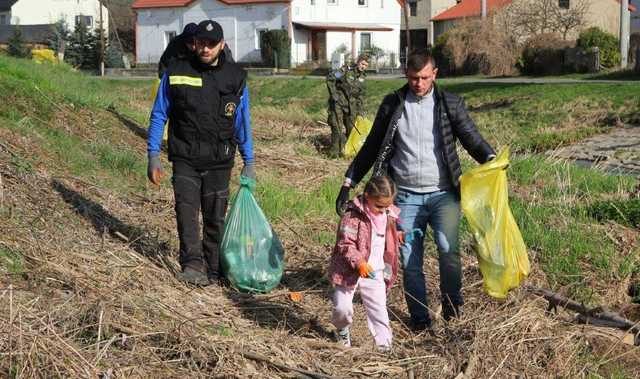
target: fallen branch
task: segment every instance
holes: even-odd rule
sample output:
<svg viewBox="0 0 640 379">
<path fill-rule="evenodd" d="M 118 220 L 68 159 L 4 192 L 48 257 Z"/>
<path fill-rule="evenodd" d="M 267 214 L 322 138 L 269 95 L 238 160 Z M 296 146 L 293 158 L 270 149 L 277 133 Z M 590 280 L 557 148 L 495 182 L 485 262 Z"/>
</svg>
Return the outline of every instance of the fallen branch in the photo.
<svg viewBox="0 0 640 379">
<path fill-rule="evenodd" d="M 289 366 L 282 364 L 277 363 L 270 360 L 266 357 L 255 353 L 242 351 L 241 354 L 246 358 L 265 363 L 269 364 L 277 368 L 284 370 L 297 372 L 313 378 L 324 379 L 337 379 L 336 377 L 330 376 L 320 373 L 310 371 Z"/>
<path fill-rule="evenodd" d="M 635 323 L 623 317 L 616 313 L 604 310 L 601 306 L 589 308 L 582 304 L 567 298 L 557 293 L 544 289 L 532 286 L 526 286 L 526 290 L 543 297 L 549 302 L 549 308 L 554 309 L 559 305 L 567 309 L 577 312 L 576 320 L 580 322 L 596 326 L 611 327 L 621 329 L 627 331 L 636 335 L 634 344 L 640 347 L 640 327 L 639 323 Z"/>
</svg>

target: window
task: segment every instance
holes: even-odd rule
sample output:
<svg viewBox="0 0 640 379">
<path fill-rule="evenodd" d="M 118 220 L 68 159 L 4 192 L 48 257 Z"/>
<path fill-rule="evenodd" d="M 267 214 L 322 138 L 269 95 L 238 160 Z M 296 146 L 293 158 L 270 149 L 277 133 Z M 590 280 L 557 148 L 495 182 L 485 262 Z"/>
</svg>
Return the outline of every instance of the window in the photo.
<svg viewBox="0 0 640 379">
<path fill-rule="evenodd" d="M 569 9 L 570 7 L 570 0 L 559 0 L 558 5 L 560 8 Z"/>
<path fill-rule="evenodd" d="M 177 34 L 176 31 L 165 31 L 165 49 L 171 41 L 172 40 L 176 37 Z"/>
<path fill-rule="evenodd" d="M 262 42 L 264 34 L 269 30 L 265 28 L 260 28 L 262 29 L 256 29 L 256 39 L 255 48 L 257 49 L 261 49 L 262 45 Z"/>
<path fill-rule="evenodd" d="M 4 25 L 7 24 L 7 16 L 5 14 L 1 14 L 3 15 L 0 15 L 0 25 Z"/>
<path fill-rule="evenodd" d="M 360 36 L 360 51 L 363 52 L 369 50 L 371 47 L 371 33 L 361 33 Z"/>
<path fill-rule="evenodd" d="M 327 4 L 330 5 L 337 5 L 337 1 L 339 0 L 327 0 Z"/>
<path fill-rule="evenodd" d="M 417 2 L 412 2 L 414 3 L 409 3 L 409 10 L 410 16 L 414 17 L 417 16 Z"/>
<path fill-rule="evenodd" d="M 315 5 L 315 0 L 310 0 L 310 5 L 313 6 Z"/>
<path fill-rule="evenodd" d="M 367 0 L 358 0 L 358 6 L 365 7 L 367 6 Z"/>
<path fill-rule="evenodd" d="M 76 15 L 75 18 L 75 25 L 82 24 L 90 28 L 93 26 L 93 16 Z"/>
<path fill-rule="evenodd" d="M 380 3 L 380 8 L 384 8 L 384 0 L 381 0 Z"/>
</svg>

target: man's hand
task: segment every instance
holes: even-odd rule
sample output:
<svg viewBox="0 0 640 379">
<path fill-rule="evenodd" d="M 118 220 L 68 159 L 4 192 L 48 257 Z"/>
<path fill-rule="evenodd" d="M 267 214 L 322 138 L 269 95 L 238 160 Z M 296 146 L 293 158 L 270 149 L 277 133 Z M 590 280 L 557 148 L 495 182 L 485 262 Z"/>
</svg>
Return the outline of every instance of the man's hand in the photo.
<svg viewBox="0 0 640 379">
<path fill-rule="evenodd" d="M 340 217 L 344 214 L 346 206 L 346 202 L 347 203 L 349 199 L 349 195 L 350 187 L 345 185 L 343 185 L 340 190 L 340 191 L 336 200 L 336 212 Z"/>
<path fill-rule="evenodd" d="M 367 261 L 361 260 L 358 266 L 358 270 L 360 277 L 364 278 L 375 279 L 375 273 L 372 267 L 369 263 L 365 262 Z"/>
<path fill-rule="evenodd" d="M 156 185 L 159 185 L 161 180 L 163 176 L 163 171 L 159 153 L 150 153 L 148 157 L 148 163 L 147 174 L 149 181 Z"/>
<path fill-rule="evenodd" d="M 251 162 L 245 162 L 245 163 L 241 171 L 241 175 L 246 177 L 255 181 L 256 180 L 256 176 L 255 165 L 253 161 L 249 161 Z"/>
</svg>

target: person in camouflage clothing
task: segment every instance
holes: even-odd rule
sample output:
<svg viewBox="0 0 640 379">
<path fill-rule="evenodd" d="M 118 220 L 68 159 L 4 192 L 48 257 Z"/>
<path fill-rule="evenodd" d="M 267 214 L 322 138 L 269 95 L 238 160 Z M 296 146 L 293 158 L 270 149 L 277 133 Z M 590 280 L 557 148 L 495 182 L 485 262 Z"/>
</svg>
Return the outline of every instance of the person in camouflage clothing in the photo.
<svg viewBox="0 0 640 379">
<path fill-rule="evenodd" d="M 355 64 L 349 65 L 345 65 L 338 69 L 330 72 L 327 76 L 326 81 L 329 94 L 328 107 L 328 123 L 331 128 L 331 144 L 330 151 L 333 156 L 337 156 L 341 155 L 347 138 L 355 124 L 356 115 L 364 115 L 364 87 L 365 71 L 368 66 L 368 57 L 364 55 L 360 55 Z"/>
</svg>

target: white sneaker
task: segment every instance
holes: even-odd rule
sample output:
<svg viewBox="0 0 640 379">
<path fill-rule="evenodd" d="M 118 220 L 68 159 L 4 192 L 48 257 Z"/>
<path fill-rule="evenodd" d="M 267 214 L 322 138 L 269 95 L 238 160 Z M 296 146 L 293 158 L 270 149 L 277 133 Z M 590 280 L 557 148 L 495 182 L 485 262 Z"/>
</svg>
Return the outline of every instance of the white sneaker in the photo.
<svg viewBox="0 0 640 379">
<path fill-rule="evenodd" d="M 337 340 L 339 344 L 345 347 L 351 347 L 351 342 L 349 326 L 344 328 L 338 331 L 337 336 Z"/>
<path fill-rule="evenodd" d="M 387 345 L 378 345 L 377 348 L 378 352 L 383 353 L 390 353 L 391 351 L 391 346 Z"/>
</svg>

